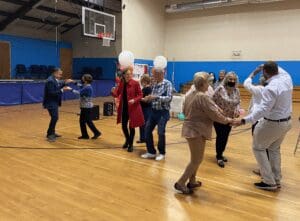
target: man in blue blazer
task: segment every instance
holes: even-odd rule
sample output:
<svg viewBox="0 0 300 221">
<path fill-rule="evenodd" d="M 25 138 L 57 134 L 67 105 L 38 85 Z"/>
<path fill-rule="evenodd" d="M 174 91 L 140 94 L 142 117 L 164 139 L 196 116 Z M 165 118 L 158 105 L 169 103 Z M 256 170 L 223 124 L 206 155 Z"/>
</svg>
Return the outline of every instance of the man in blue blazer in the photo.
<svg viewBox="0 0 300 221">
<path fill-rule="evenodd" d="M 47 138 L 49 142 L 54 142 L 59 135 L 55 133 L 55 127 L 58 120 L 58 109 L 60 105 L 61 107 L 62 93 L 65 91 L 71 90 L 71 88 L 65 85 L 72 82 L 72 80 L 71 79 L 65 80 L 61 80 L 63 71 L 59 68 L 55 68 L 53 73 L 52 74 L 47 80 L 45 85 L 44 92 L 43 107 L 48 110 L 49 114 L 51 118 L 49 125 L 49 127 L 47 133 Z"/>
</svg>

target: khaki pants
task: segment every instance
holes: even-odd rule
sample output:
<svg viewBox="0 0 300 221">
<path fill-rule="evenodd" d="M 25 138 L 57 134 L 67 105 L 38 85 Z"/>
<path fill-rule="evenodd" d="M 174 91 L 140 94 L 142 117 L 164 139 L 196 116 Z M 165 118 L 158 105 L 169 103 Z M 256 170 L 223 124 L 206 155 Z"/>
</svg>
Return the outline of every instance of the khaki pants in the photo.
<svg viewBox="0 0 300 221">
<path fill-rule="evenodd" d="M 202 162 L 205 148 L 205 143 L 206 141 L 204 137 L 198 137 L 196 138 L 187 138 L 190 150 L 190 162 L 187 166 L 183 174 L 179 180 L 178 181 L 179 185 L 180 184 L 184 186 L 188 179 L 191 183 L 195 183 L 196 181 L 196 175 L 198 168 L 201 163 Z"/>
<path fill-rule="evenodd" d="M 253 146 L 252 146 L 255 157 L 259 166 L 263 182 L 270 185 L 275 185 L 276 183 L 280 183 L 281 177 L 281 159 L 280 146 L 283 141 L 286 134 L 291 128 L 291 120 L 283 122 L 274 122 L 263 119 L 256 125 L 253 136 Z M 266 149 L 268 149 L 269 157 L 269 161 L 267 156 Z"/>
</svg>

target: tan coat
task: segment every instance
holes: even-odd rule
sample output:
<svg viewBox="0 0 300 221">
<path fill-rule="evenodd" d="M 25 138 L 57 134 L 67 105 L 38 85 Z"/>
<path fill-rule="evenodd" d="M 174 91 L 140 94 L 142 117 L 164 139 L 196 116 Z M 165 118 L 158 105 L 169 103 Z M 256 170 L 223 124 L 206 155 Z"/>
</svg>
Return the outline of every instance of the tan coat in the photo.
<svg viewBox="0 0 300 221">
<path fill-rule="evenodd" d="M 212 134 L 212 126 L 214 121 L 224 124 L 226 124 L 229 122 L 229 118 L 225 117 L 219 110 L 218 106 L 214 102 L 209 96 L 201 92 L 197 91 L 193 91 L 193 92 L 186 96 L 183 108 L 183 112 L 185 116 L 185 118 L 182 129 L 182 136 L 186 138 L 193 138 L 202 136 L 207 139 L 210 139 Z"/>
</svg>

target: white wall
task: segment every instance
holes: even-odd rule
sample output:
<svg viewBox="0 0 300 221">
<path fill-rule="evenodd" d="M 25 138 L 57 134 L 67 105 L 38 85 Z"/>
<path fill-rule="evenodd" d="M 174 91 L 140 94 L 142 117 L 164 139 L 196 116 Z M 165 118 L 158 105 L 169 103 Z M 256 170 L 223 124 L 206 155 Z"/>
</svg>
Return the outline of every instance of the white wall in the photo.
<svg viewBox="0 0 300 221">
<path fill-rule="evenodd" d="M 241 50 L 242 54 L 240 60 L 264 60 L 268 59 L 279 60 L 299 60 L 300 56 L 300 42 L 299 38 L 300 34 L 300 0 L 277 3 L 254 5 L 248 5 L 201 10 L 186 13 L 166 14 L 165 54 L 170 58 L 175 58 L 175 60 L 202 60 L 200 61 L 232 60 L 232 50 Z"/>
<path fill-rule="evenodd" d="M 136 58 L 145 59 L 152 59 L 156 56 L 164 53 L 165 25 L 164 0 L 123 0 L 122 4 L 125 5 L 125 9 L 123 10 L 122 17 L 123 22 L 122 25 L 122 50 L 129 50 L 133 52 Z"/>
</svg>

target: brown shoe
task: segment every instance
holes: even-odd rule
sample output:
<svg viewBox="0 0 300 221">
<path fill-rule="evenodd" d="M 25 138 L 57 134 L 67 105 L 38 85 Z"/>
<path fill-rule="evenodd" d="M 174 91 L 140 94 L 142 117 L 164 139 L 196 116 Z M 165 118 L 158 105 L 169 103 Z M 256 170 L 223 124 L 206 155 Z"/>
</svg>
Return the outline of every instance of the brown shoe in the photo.
<svg viewBox="0 0 300 221">
<path fill-rule="evenodd" d="M 188 188 L 185 186 L 181 186 L 180 184 L 176 183 L 175 182 L 174 187 L 175 189 L 179 191 L 183 194 L 192 194 L 193 192 L 193 190 Z"/>
<path fill-rule="evenodd" d="M 197 181 L 194 183 L 190 183 L 190 181 L 187 185 L 187 188 L 192 189 L 194 189 L 202 186 L 202 182 L 201 181 Z"/>
</svg>

